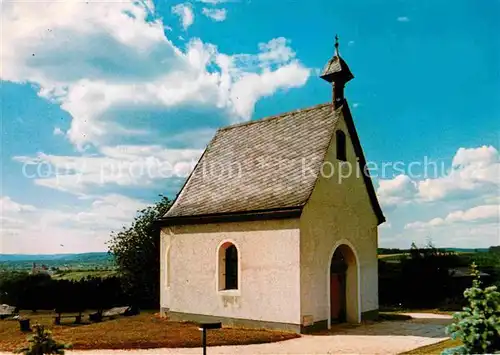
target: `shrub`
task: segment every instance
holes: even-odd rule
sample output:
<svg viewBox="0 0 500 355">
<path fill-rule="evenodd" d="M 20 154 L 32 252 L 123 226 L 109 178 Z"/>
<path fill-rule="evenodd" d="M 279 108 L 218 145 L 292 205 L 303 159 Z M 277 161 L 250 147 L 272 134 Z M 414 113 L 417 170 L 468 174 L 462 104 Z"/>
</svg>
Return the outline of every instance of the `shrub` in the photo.
<svg viewBox="0 0 500 355">
<path fill-rule="evenodd" d="M 454 323 L 447 327 L 447 331 L 453 339 L 459 339 L 464 345 L 448 349 L 443 352 L 444 355 L 464 354 L 487 354 L 494 353 L 500 349 L 500 294 L 495 286 L 483 288 L 480 279 L 479 273 L 474 262 L 471 267 L 474 278 L 472 286 L 464 291 L 464 295 L 469 305 L 464 307 L 462 311 L 454 314 Z"/>
<path fill-rule="evenodd" d="M 462 297 L 464 287 L 459 287 L 456 280 L 450 275 L 449 269 L 460 265 L 461 259 L 454 253 L 434 248 L 431 244 L 424 248 L 417 248 L 413 243 L 407 255 L 398 256 L 399 262 L 385 258 L 379 260 L 379 301 L 381 305 L 389 306 L 400 305 L 406 308 L 435 308 L 440 306 L 447 298 Z"/>
<path fill-rule="evenodd" d="M 29 344 L 28 346 L 18 350 L 16 353 L 21 353 L 25 355 L 34 355 L 57 354 L 62 355 L 65 353 L 65 349 L 71 348 L 71 345 L 64 344 L 56 342 L 52 337 L 51 331 L 44 328 L 44 326 L 38 324 L 33 326 L 33 334 L 28 339 Z"/>
<path fill-rule="evenodd" d="M 120 278 L 115 276 L 103 278 L 97 277 L 87 277 L 76 281 L 52 279 L 49 275 L 39 274 L 33 275 L 13 271 L 0 273 L 0 304 L 7 304 L 34 311 L 39 310 L 59 308 L 71 309 L 75 310 L 80 309 L 104 309 L 129 303 L 128 299 L 123 291 Z"/>
</svg>

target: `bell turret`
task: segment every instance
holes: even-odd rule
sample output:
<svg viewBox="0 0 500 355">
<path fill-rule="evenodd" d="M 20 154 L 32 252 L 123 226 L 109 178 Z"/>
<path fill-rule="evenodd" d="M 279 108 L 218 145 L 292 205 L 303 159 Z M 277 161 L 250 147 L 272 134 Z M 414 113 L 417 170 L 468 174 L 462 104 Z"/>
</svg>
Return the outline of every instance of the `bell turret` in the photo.
<svg viewBox="0 0 500 355">
<path fill-rule="evenodd" d="M 338 37 L 336 34 L 335 39 L 335 52 L 333 57 L 329 60 L 324 69 L 320 77 L 324 80 L 332 84 L 333 90 L 333 102 L 334 108 L 338 108 L 343 104 L 344 98 L 344 90 L 345 84 L 349 81 L 354 78 L 354 77 L 345 61 L 340 57 L 339 52 L 339 46 Z"/>
</svg>

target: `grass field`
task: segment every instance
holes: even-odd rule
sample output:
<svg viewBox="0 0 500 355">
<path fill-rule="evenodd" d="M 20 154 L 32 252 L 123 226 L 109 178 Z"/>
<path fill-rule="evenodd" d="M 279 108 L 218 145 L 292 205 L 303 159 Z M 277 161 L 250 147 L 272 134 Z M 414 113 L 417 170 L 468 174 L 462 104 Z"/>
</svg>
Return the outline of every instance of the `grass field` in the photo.
<svg viewBox="0 0 500 355">
<path fill-rule="evenodd" d="M 406 254 L 404 253 L 400 253 L 396 254 L 379 254 L 378 257 L 380 259 L 398 259 L 402 256 Z"/>
<path fill-rule="evenodd" d="M 187 323 L 171 322 L 152 313 L 144 313 L 140 315 L 131 317 L 123 317 L 98 323 L 77 325 L 71 323 L 74 319 L 67 318 L 59 327 L 52 324 L 53 318 L 51 313 L 41 313 L 35 314 L 25 313 L 31 320 L 32 325 L 36 322 L 47 326 L 52 330 L 54 339 L 61 342 L 72 344 L 74 349 L 133 349 L 171 347 L 196 347 L 201 346 L 201 333 L 195 323 Z M 286 340 L 298 337 L 295 333 L 253 329 L 225 328 L 218 330 L 209 331 L 207 338 L 208 345 L 230 345 L 264 343 Z M 0 322 L 0 351 L 12 351 L 21 347 L 24 343 L 28 334 L 20 332 L 18 321 L 4 320 Z"/>
<path fill-rule="evenodd" d="M 71 271 L 53 275 L 52 278 L 54 279 L 63 280 L 78 281 L 83 278 L 90 277 L 96 277 L 105 278 L 119 275 L 118 274 L 117 271 L 113 270 L 74 270 L 76 271 Z"/>
</svg>

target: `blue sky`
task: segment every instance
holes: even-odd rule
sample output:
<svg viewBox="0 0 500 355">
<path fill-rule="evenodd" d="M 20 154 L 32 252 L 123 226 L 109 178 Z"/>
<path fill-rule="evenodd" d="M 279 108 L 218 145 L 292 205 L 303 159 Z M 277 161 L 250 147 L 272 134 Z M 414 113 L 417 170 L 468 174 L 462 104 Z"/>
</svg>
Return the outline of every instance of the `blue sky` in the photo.
<svg viewBox="0 0 500 355">
<path fill-rule="evenodd" d="M 341 52 L 356 77 L 345 89 L 367 159 L 377 166 L 374 182 L 388 222 L 381 226 L 379 244 L 385 247 L 407 247 L 414 241 L 424 245 L 429 239 L 438 246 L 483 247 L 500 243 L 499 219 L 500 141 L 499 119 L 500 47 L 498 16 L 500 1 L 319 1 L 251 0 L 135 1 L 125 0 L 113 2 L 8 2 L 2 5 L 1 170 L 1 206 L 0 253 L 77 252 L 105 250 L 109 234 L 131 220 L 136 210 L 154 201 L 159 193 L 174 197 L 194 162 L 218 127 L 330 101 L 331 89 L 317 75 L 332 54 L 334 33 L 340 34 Z M 425 174 L 421 166 L 409 172 L 410 162 L 438 164 L 439 172 Z M 381 163 L 398 163 L 405 169 L 380 171 Z M 156 162 L 166 163 L 173 173 L 167 178 Z"/>
</svg>

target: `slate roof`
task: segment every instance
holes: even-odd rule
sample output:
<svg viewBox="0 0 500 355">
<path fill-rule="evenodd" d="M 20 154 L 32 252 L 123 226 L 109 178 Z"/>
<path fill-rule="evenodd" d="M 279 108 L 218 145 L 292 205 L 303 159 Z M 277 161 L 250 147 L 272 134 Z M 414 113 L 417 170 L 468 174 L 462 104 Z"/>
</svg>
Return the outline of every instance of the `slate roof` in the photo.
<svg viewBox="0 0 500 355">
<path fill-rule="evenodd" d="M 303 174 L 302 159 L 306 159 L 307 167 L 316 172 L 322 163 L 334 129 L 337 115 L 333 112 L 331 104 L 323 104 L 308 108 L 238 125 L 231 126 L 218 130 L 171 208 L 164 217 L 174 217 L 278 209 L 300 206 L 304 205 L 313 189 L 316 179 L 315 174 Z"/>
<path fill-rule="evenodd" d="M 347 103 L 334 111 L 331 103 L 323 104 L 262 119 L 220 129 L 211 141 L 168 212 L 161 220 L 170 224 L 197 223 L 202 223 L 203 218 L 214 216 L 227 216 L 260 214 L 262 219 L 266 219 L 280 211 L 298 211 L 298 216 L 313 190 L 319 170 L 324 159 L 339 116 L 343 114 L 361 166 L 366 164 Z M 377 200 L 370 177 L 363 175 L 369 196 L 380 223 L 385 220 Z"/>
<path fill-rule="evenodd" d="M 345 83 L 349 81 L 354 78 L 354 77 L 348 66 L 344 60 L 340 56 L 336 55 L 331 59 L 329 60 L 324 69 L 320 77 L 325 80 L 329 82 L 335 81 L 339 79 Z"/>
</svg>

